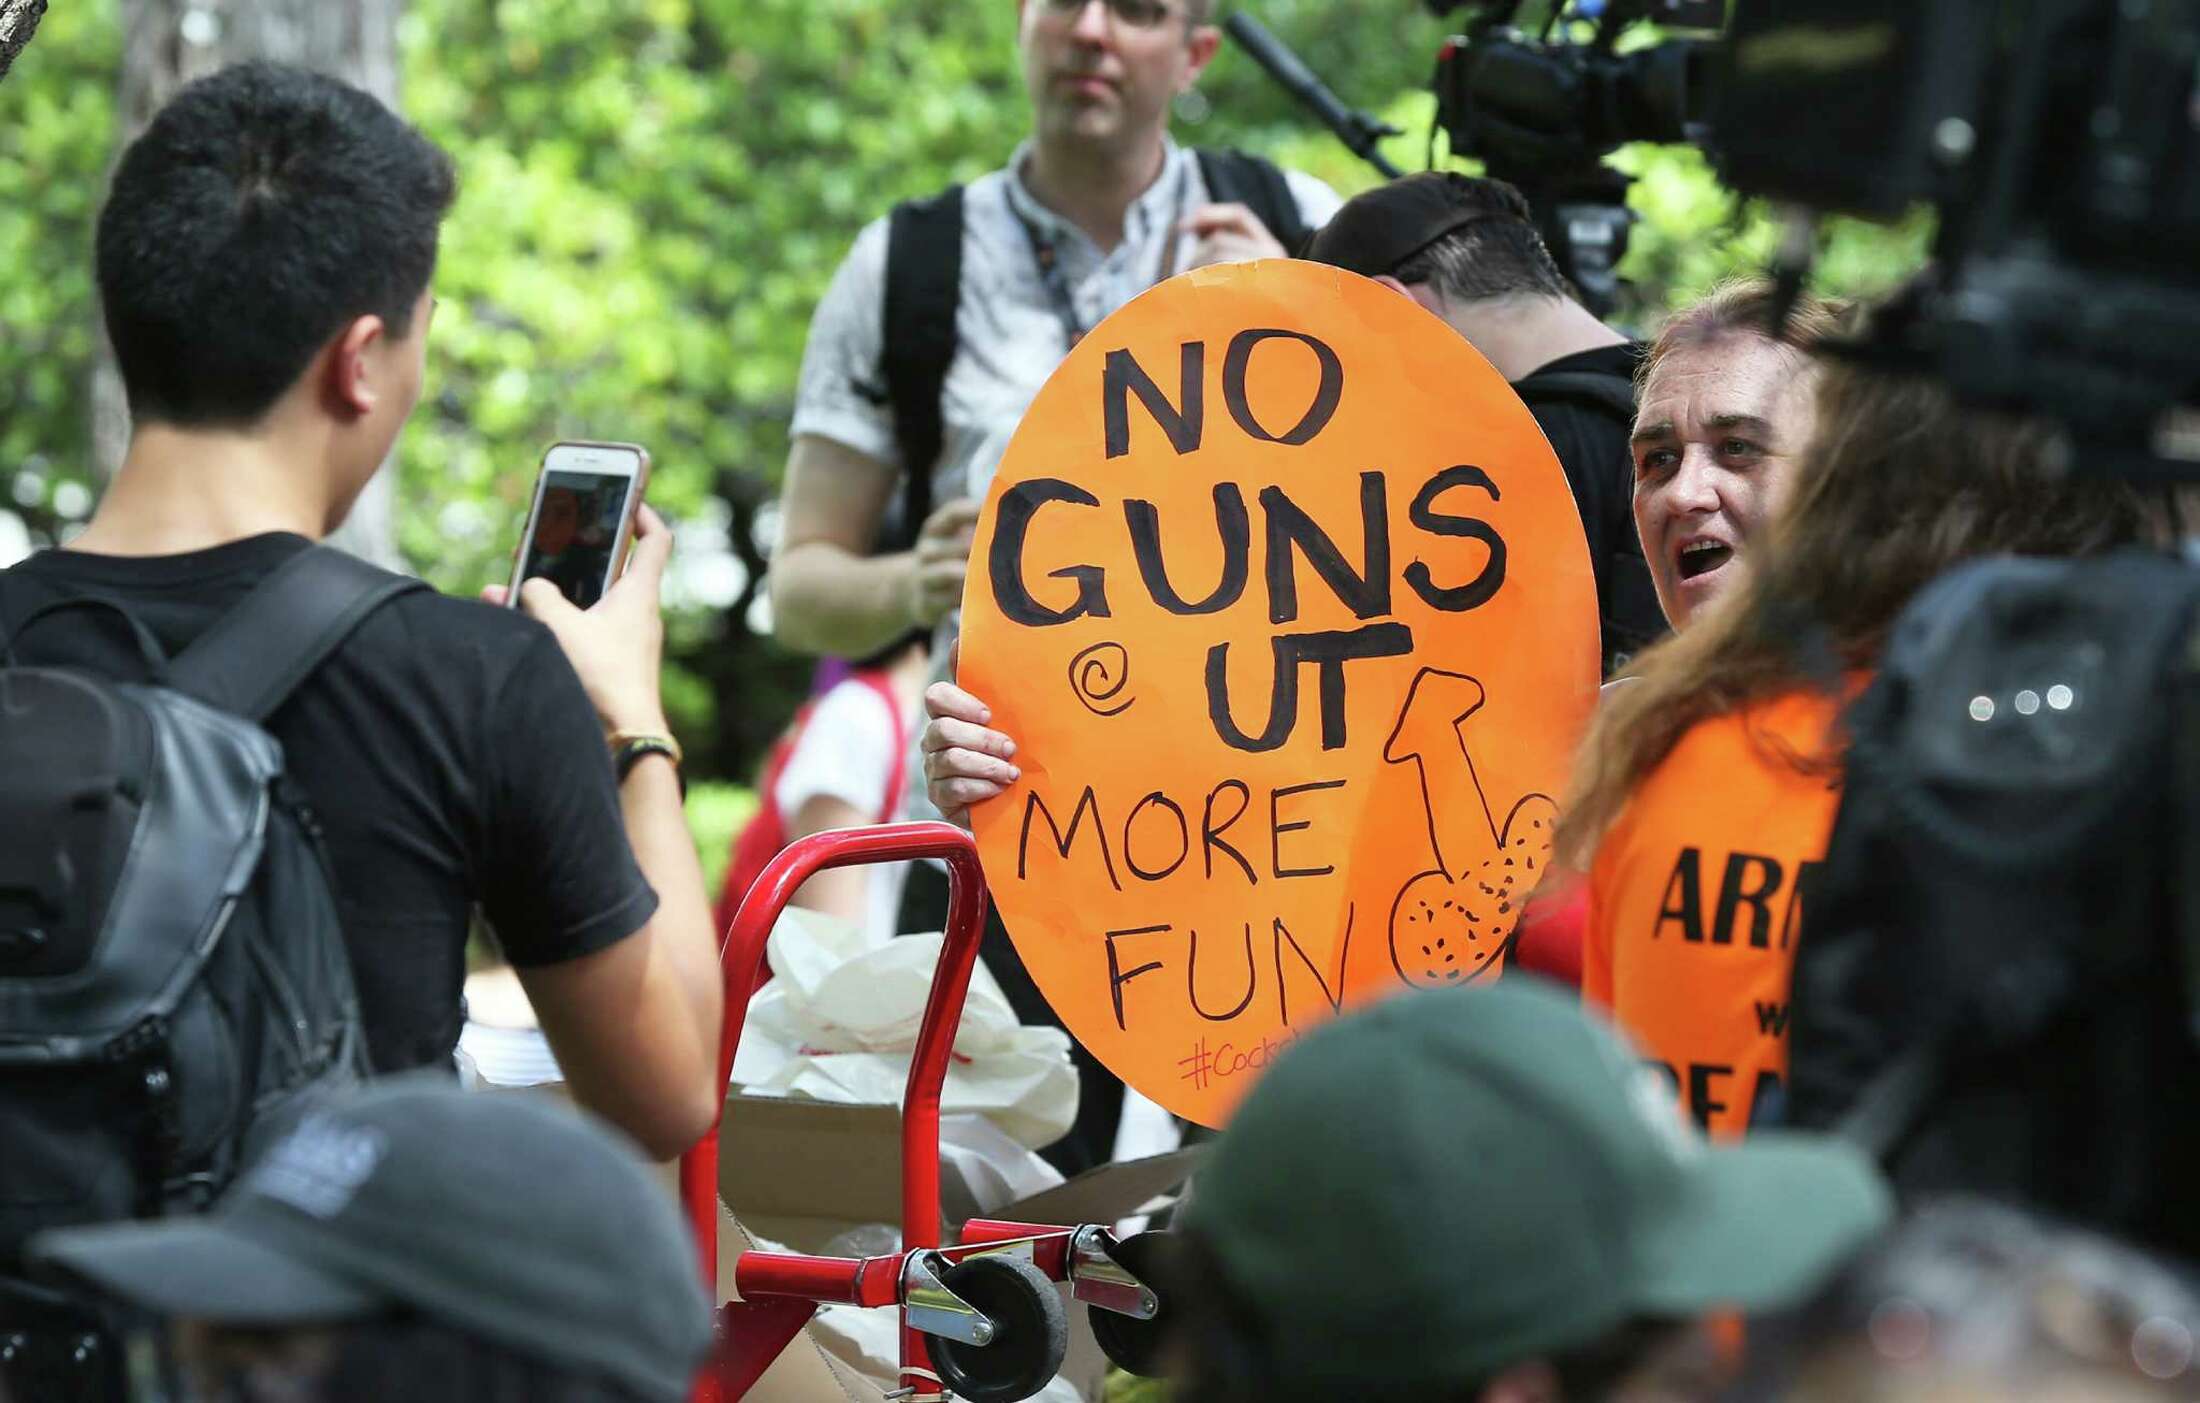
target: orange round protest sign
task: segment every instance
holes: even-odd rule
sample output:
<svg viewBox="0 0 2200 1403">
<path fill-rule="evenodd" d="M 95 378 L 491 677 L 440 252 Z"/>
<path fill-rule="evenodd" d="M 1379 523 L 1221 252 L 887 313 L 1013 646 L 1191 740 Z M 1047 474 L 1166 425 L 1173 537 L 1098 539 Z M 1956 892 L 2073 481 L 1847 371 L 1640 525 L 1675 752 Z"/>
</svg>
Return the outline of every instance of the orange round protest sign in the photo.
<svg viewBox="0 0 2200 1403">
<path fill-rule="evenodd" d="M 1583 532 L 1566 479 L 1532 417 L 1499 374 L 1443 323 L 1376 283 L 1315 264 L 1278 260 L 1195 271 L 1145 293 L 1087 335 L 1041 389 L 1007 449 L 978 525 L 964 599 L 960 678 L 1018 743 L 1019 783 L 971 812 L 989 885 L 1020 956 L 1068 1029 L 1128 1084 L 1188 1119 L 1217 1126 L 1283 1045 L 1340 1007 L 1404 987 L 1461 985 L 1499 970 L 1524 898 L 1546 868 L 1556 795 L 1599 684 L 1595 592 Z"/>
</svg>

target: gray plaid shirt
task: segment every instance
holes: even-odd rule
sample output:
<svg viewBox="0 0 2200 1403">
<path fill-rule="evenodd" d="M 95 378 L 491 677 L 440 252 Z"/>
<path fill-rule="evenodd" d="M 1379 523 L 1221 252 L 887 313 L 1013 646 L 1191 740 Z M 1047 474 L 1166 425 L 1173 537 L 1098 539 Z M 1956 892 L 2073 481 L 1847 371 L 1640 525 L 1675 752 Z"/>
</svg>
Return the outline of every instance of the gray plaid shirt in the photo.
<svg viewBox="0 0 2200 1403">
<path fill-rule="evenodd" d="M 1004 168 L 974 179 L 965 191 L 965 226 L 956 354 L 942 394 L 942 453 L 933 465 L 935 503 L 984 494 L 1018 421 L 1067 350 L 1067 332 L 1041 276 L 1022 219 L 1054 244 L 1078 320 L 1088 329 L 1157 282 L 1165 268 L 1185 269 L 1196 241 L 1176 231 L 1180 220 L 1210 200 L 1195 155 L 1170 141 L 1160 175 L 1127 211 L 1122 243 L 1106 254 L 1081 230 L 1037 201 L 1021 176 L 1031 146 L 1027 140 Z M 826 437 L 904 471 L 881 370 L 887 220 L 882 217 L 863 228 L 816 310 L 803 360 L 791 433 Z M 1284 172 L 1308 227 L 1325 224 L 1342 202 L 1327 185 L 1298 171 Z M 913 746 L 906 805 L 909 817 L 938 817 L 925 798 L 921 764 Z M 958 621 L 950 615 L 934 640 L 941 676 Z"/>
</svg>

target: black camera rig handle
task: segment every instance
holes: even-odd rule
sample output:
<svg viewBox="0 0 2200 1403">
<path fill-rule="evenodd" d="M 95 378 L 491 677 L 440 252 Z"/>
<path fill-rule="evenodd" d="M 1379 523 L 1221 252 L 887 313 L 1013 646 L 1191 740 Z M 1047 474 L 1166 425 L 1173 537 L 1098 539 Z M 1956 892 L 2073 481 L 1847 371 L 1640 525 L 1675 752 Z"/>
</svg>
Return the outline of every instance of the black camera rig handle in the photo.
<svg viewBox="0 0 2200 1403">
<path fill-rule="evenodd" d="M 1371 163 L 1385 178 L 1397 178 L 1402 172 L 1376 149 L 1382 137 L 1402 134 L 1399 129 L 1364 111 L 1347 108 L 1289 48 L 1248 13 L 1238 9 L 1227 17 L 1223 25 L 1232 38 L 1266 70 L 1273 79 L 1339 137 L 1354 154 Z"/>
</svg>

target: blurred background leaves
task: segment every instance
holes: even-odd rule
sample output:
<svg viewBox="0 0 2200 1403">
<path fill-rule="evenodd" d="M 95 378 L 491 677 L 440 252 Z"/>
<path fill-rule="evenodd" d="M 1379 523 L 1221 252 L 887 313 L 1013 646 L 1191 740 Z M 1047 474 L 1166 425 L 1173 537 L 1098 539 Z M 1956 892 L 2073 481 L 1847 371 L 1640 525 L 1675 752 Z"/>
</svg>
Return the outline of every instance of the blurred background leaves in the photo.
<svg viewBox="0 0 2200 1403">
<path fill-rule="evenodd" d="M 559 437 L 628 439 L 648 445 L 657 463 L 651 496 L 680 529 L 667 699 L 699 780 L 745 781 L 808 687 L 813 663 L 774 647 L 762 585 L 791 398 L 811 308 L 858 229 L 894 202 L 998 167 L 1028 127 L 1009 0 L 411 0 L 400 23 L 403 107 L 458 162 L 462 194 L 444 233 L 427 396 L 398 447 L 397 534 L 408 563 L 441 588 L 462 594 L 504 574 L 541 449 Z M 114 94 L 129 0 L 76 0 L 55 7 L 0 92 L 0 560 L 61 537 L 92 505 L 89 385 L 99 337 L 90 271 L 91 232 L 115 138 Z M 1775 236 L 1767 214 L 1724 193 L 1694 150 L 1633 146 L 1614 159 L 1637 176 L 1627 322 L 1638 331 L 1724 275 L 1762 263 Z M 1425 163 L 1429 73 L 1445 26 L 1411 0 L 1264 0 L 1253 9 L 1351 104 L 1372 108 L 1408 130 L 1387 149 L 1408 170 Z M 1194 102 L 1180 103 L 1180 140 L 1251 148 L 1355 191 L 1377 178 L 1227 44 Z M 1919 222 L 1893 230 L 1838 224 L 1824 236 L 1820 283 L 1842 291 L 1879 290 L 1918 265 L 1930 230 Z M 708 853 L 746 807 L 731 795 L 698 805 Z"/>
</svg>

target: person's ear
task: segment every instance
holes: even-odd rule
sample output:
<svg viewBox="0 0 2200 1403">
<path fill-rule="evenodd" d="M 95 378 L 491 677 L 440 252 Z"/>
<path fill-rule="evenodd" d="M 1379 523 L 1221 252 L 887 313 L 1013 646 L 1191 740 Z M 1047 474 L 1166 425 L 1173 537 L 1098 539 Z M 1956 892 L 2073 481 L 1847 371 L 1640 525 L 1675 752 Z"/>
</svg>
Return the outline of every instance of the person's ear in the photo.
<svg viewBox="0 0 2200 1403">
<path fill-rule="evenodd" d="M 324 383 L 331 406 L 344 417 L 362 417 L 374 411 L 383 390 L 374 353 L 388 333 L 382 317 L 369 313 L 353 319 L 330 341 Z"/>
<path fill-rule="evenodd" d="M 1389 274 L 1378 274 L 1372 279 L 1377 283 L 1407 298 L 1439 318 L 1443 318 L 1446 310 L 1440 294 L 1435 291 L 1431 284 L 1425 282 L 1409 285 Z"/>
<path fill-rule="evenodd" d="M 1444 297 L 1431 283 L 1425 282 L 1401 286 L 1403 290 L 1414 302 L 1440 319 L 1447 319 L 1448 305 Z"/>
<path fill-rule="evenodd" d="M 1189 60 L 1186 71 L 1178 86 L 1178 92 L 1189 91 L 1218 53 L 1221 41 L 1221 31 L 1213 24 L 1197 24 L 1190 28 L 1188 39 Z"/>
</svg>

